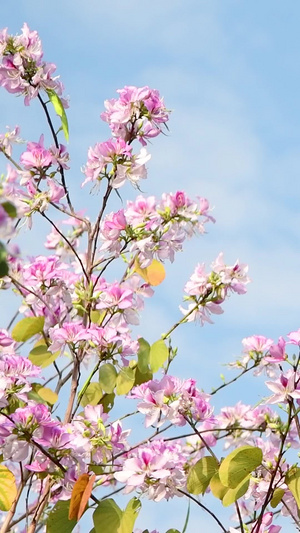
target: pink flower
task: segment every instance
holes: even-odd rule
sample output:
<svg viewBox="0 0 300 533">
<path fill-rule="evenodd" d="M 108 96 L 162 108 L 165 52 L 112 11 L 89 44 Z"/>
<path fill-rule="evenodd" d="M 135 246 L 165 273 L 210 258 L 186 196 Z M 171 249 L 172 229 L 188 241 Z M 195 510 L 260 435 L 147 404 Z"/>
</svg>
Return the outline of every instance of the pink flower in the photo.
<svg viewBox="0 0 300 533">
<path fill-rule="evenodd" d="M 51 345 L 49 346 L 49 350 L 53 353 L 58 350 L 62 349 L 65 344 L 69 344 L 73 345 L 83 340 L 89 340 L 90 336 L 89 330 L 83 326 L 81 322 L 72 322 L 68 323 L 64 322 L 62 328 L 57 325 L 49 330 L 49 336 L 51 341 Z"/>
<path fill-rule="evenodd" d="M 20 160 L 25 169 L 32 170 L 30 169 L 45 170 L 50 166 L 52 162 L 52 155 L 50 151 L 45 149 L 43 144 L 44 142 L 44 138 L 42 134 L 38 143 L 30 142 L 27 145 L 27 151 L 22 154 Z"/>
<path fill-rule="evenodd" d="M 281 402 L 285 403 L 292 398 L 296 399 L 300 399 L 300 373 L 289 370 L 286 374 L 282 374 L 278 380 L 274 381 L 270 381 L 264 382 L 270 390 L 275 393 L 275 394 L 266 400 L 267 403 L 277 403 Z"/>
<path fill-rule="evenodd" d="M 276 344 L 272 344 L 269 349 L 269 354 L 271 355 L 266 356 L 265 359 L 268 363 L 279 363 L 283 361 L 287 358 L 287 356 L 285 352 L 286 343 L 283 337 L 279 337 L 278 343 Z"/>
<path fill-rule="evenodd" d="M 286 336 L 290 339 L 289 343 L 292 344 L 299 345 L 300 347 L 300 329 L 299 329 L 296 331 L 291 332 Z"/>
<path fill-rule="evenodd" d="M 166 123 L 169 117 L 169 113 L 164 105 L 163 99 L 160 97 L 159 92 L 148 87 L 137 88 L 132 86 L 125 86 L 124 88 L 117 91 L 120 95 L 119 99 L 105 100 L 105 105 L 106 111 L 101 114 L 101 118 L 109 124 L 114 136 L 122 137 L 123 139 L 132 141 L 134 138 L 138 138 L 142 145 L 146 145 L 146 140 L 157 136 L 161 131 L 161 124 Z"/>
<path fill-rule="evenodd" d="M 100 294 L 98 303 L 96 308 L 101 309 L 117 307 L 122 310 L 132 307 L 133 298 L 133 294 L 131 290 L 121 287 L 117 282 L 111 285 L 110 285 Z"/>
<path fill-rule="evenodd" d="M 269 349 L 273 344 L 273 340 L 259 335 L 253 335 L 253 336 L 245 338 L 241 341 L 244 347 L 244 351 L 247 352 L 251 351 L 258 352 L 263 352 L 269 350 Z"/>
</svg>

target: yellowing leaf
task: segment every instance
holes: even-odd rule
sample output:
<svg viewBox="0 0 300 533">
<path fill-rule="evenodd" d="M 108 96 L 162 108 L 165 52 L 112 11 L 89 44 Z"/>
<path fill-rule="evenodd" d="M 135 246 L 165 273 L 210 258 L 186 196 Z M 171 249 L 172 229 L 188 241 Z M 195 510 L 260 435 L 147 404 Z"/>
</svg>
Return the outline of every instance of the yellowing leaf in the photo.
<svg viewBox="0 0 300 533">
<path fill-rule="evenodd" d="M 292 493 L 296 501 L 298 508 L 300 508 L 300 468 L 296 467 L 292 467 L 287 473 L 285 477 L 285 481 L 288 487 Z"/>
<path fill-rule="evenodd" d="M 44 400 L 51 405 L 53 405 L 57 402 L 58 398 L 58 395 L 49 388 L 45 387 L 41 387 L 38 391 L 38 395 Z"/>
<path fill-rule="evenodd" d="M 73 488 L 70 502 L 69 513 L 69 520 L 75 519 L 78 521 L 81 517 L 84 512 L 93 488 L 93 484 L 96 477 L 94 473 L 91 477 L 86 473 L 80 476 L 75 483 Z"/>
<path fill-rule="evenodd" d="M 113 392 L 116 383 L 117 377 L 117 372 L 114 366 L 110 363 L 106 363 L 106 364 L 101 365 L 99 372 L 99 383 L 103 390 L 108 394 Z"/>
<path fill-rule="evenodd" d="M 84 407 L 87 405 L 97 405 L 102 397 L 103 393 L 99 383 L 95 382 L 91 382 L 88 386 L 80 402 L 80 404 Z"/>
<path fill-rule="evenodd" d="M 227 456 L 222 462 L 220 466 L 219 473 L 220 479 L 223 485 L 235 489 L 242 481 L 247 479 L 248 475 L 261 464 L 263 457 L 262 451 L 260 448 L 251 446 L 243 446 L 236 449 Z"/>
<path fill-rule="evenodd" d="M 187 489 L 189 493 L 198 495 L 199 494 L 204 494 L 208 486 L 211 479 L 216 472 L 219 466 L 218 462 L 215 458 L 211 456 L 207 456 L 200 459 L 191 469 L 188 476 L 187 481 Z"/>
<path fill-rule="evenodd" d="M 17 489 L 14 474 L 4 465 L 0 463 L 0 509 L 3 511 L 8 511 L 11 507 L 17 495 Z"/>
<path fill-rule="evenodd" d="M 16 324 L 12 331 L 12 337 L 15 341 L 20 342 L 25 342 L 36 334 L 42 332 L 44 325 L 45 318 L 41 316 L 36 317 L 28 317 L 23 319 Z"/>
<path fill-rule="evenodd" d="M 149 370 L 149 366 L 148 368 L 149 363 L 150 349 L 150 344 L 142 337 L 138 339 L 139 346 L 138 355 L 138 367 L 141 373 L 147 373 Z"/>
<path fill-rule="evenodd" d="M 164 341 L 161 339 L 152 344 L 149 357 L 150 367 L 153 373 L 157 372 L 160 368 L 162 368 L 164 363 L 168 359 L 169 351 Z"/>
<path fill-rule="evenodd" d="M 124 395 L 128 393 L 132 388 L 134 384 L 135 378 L 135 369 L 133 369 L 128 366 L 129 367 L 123 367 L 117 377 L 116 384 L 116 391 L 117 395 Z"/>
<path fill-rule="evenodd" d="M 235 488 L 228 488 L 225 495 L 224 496 L 222 502 L 225 507 L 227 507 L 231 505 L 244 495 L 247 492 L 249 484 L 249 476 L 250 478 L 249 474 L 247 480 L 243 479 Z"/>
<path fill-rule="evenodd" d="M 277 506 L 281 501 L 285 493 L 285 490 L 281 488 L 276 488 L 274 491 L 270 504 L 272 508 L 276 508 Z"/>
<path fill-rule="evenodd" d="M 120 525 L 116 533 L 132 533 L 134 526 L 136 520 L 138 515 L 141 508 L 141 504 L 140 500 L 134 497 L 128 503 L 125 509 L 121 518 Z"/>
<path fill-rule="evenodd" d="M 141 267 L 137 258 L 134 265 L 134 271 L 138 274 L 149 284 L 153 286 L 157 286 L 162 283 L 165 278 L 166 273 L 163 264 L 159 261 L 155 259 L 152 262 L 149 266 L 145 268 L 141 268 Z"/>
<path fill-rule="evenodd" d="M 218 472 L 216 472 L 211 479 L 209 484 L 212 494 L 217 498 L 221 500 L 223 500 L 224 497 L 229 488 L 224 486 L 221 482 L 220 479 Z"/>
<path fill-rule="evenodd" d="M 30 352 L 28 358 L 33 364 L 42 368 L 45 368 L 51 364 L 56 360 L 60 353 L 60 351 L 54 352 L 56 353 L 51 353 L 48 349 L 46 344 L 42 341 L 38 341 L 34 347 Z"/>
</svg>

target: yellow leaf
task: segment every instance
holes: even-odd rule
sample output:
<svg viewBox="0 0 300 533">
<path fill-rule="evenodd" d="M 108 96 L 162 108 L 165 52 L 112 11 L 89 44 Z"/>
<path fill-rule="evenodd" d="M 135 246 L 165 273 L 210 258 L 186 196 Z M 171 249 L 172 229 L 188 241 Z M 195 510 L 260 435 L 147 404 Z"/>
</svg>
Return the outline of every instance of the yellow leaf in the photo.
<svg viewBox="0 0 300 533">
<path fill-rule="evenodd" d="M 41 387 L 38 391 L 38 395 L 45 401 L 51 405 L 54 405 L 58 399 L 58 395 L 49 388 L 45 387 Z"/>
<path fill-rule="evenodd" d="M 0 509 L 3 511 L 8 511 L 11 507 L 17 495 L 17 489 L 14 474 L 5 466 L 1 464 L 0 467 Z"/>
<path fill-rule="evenodd" d="M 134 265 L 134 271 L 138 274 L 149 284 L 153 286 L 156 286 L 162 283 L 165 278 L 166 273 L 163 264 L 159 261 L 155 259 L 152 262 L 149 266 L 145 268 L 141 268 L 137 258 Z"/>
<path fill-rule="evenodd" d="M 94 473 L 91 477 L 86 473 L 80 476 L 75 483 L 73 488 L 70 502 L 69 513 L 69 520 L 75 519 L 78 521 L 81 517 L 84 512 L 92 491 L 94 481 L 95 481 L 96 476 Z"/>
</svg>

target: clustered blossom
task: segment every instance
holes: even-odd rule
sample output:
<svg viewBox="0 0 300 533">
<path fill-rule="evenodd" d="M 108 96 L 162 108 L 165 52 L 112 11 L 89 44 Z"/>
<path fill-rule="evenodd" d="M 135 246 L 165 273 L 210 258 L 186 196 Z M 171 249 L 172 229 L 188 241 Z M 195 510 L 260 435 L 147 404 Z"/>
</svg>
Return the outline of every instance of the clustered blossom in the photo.
<svg viewBox="0 0 300 533">
<path fill-rule="evenodd" d="M 108 123 L 114 136 L 124 139 L 126 141 L 130 141 L 134 138 L 138 138 L 142 145 L 146 145 L 147 140 L 157 136 L 161 133 L 161 127 L 169 120 L 169 112 L 165 107 L 163 100 L 160 96 L 158 91 L 147 87 L 138 88 L 131 86 L 127 86 L 118 90 L 119 98 L 115 99 L 106 100 L 105 105 L 106 111 L 101 114 L 101 118 Z"/>
<path fill-rule="evenodd" d="M 16 355 L 13 350 L 14 343 L 7 344 L 10 340 L 9 337 L 4 338 L 3 331 L 0 340 L 0 406 L 3 407 L 7 405 L 12 397 L 27 401 L 27 393 L 31 390 L 31 386 L 29 382 L 29 378 L 39 376 L 41 372 L 39 368 L 34 365 L 26 358 Z M 1 349 L 2 348 L 3 352 L 1 355 Z"/>
<path fill-rule="evenodd" d="M 114 99 L 105 101 L 106 112 L 101 114 L 101 118 L 109 124 L 114 138 L 102 143 L 96 143 L 94 147 L 90 147 L 88 151 L 88 159 L 83 171 L 86 177 L 82 186 L 89 182 L 100 181 L 105 177 L 109 182 L 109 186 L 116 189 L 124 185 L 127 180 L 137 188 L 140 180 L 147 178 L 146 164 L 151 157 L 144 148 L 147 140 L 157 136 L 161 131 L 161 126 L 169 120 L 169 114 L 164 105 L 163 101 L 158 92 L 147 87 L 139 88 L 126 86 L 118 91 L 120 95 L 119 99 Z M 144 146 L 137 155 L 133 155 L 131 143 L 136 139 Z"/>
<path fill-rule="evenodd" d="M 212 271 L 208 274 L 205 270 L 205 264 L 198 265 L 184 289 L 188 296 L 185 297 L 185 301 L 190 302 L 187 309 L 182 307 L 180 309 L 186 317 L 186 321 L 192 321 L 199 320 L 202 325 L 206 322 L 212 323 L 210 316 L 212 314 L 219 314 L 224 313 L 221 305 L 231 292 L 243 295 L 246 291 L 246 286 L 250 281 L 248 274 L 248 266 L 237 261 L 233 266 L 227 266 L 224 262 L 222 253 L 220 253 L 215 262 L 211 263 Z"/>
<path fill-rule="evenodd" d="M 211 417 L 212 413 L 212 409 L 209 404 L 209 395 L 200 392 L 196 387 L 195 380 L 191 379 L 187 380 L 180 380 L 174 377 L 166 375 L 160 381 L 156 380 L 152 380 L 133 388 L 130 394 L 130 398 L 135 398 L 141 400 L 137 406 L 138 410 L 145 415 L 145 426 L 148 427 L 153 425 L 159 427 L 167 420 L 174 425 L 182 426 L 186 424 L 188 419 L 198 422 Z"/>
<path fill-rule="evenodd" d="M 207 199 L 201 198 L 193 202 L 183 191 L 179 191 L 174 194 L 163 194 L 161 200 L 157 201 L 153 196 L 146 198 L 140 195 L 133 201 L 129 201 L 126 208 L 106 216 L 101 224 L 101 238 L 103 242 L 101 250 L 119 255 L 123 247 L 128 243 L 131 252 L 138 255 L 139 262 L 142 268 L 147 267 L 155 257 L 161 261 L 168 259 L 173 263 L 176 251 L 181 251 L 184 240 L 197 232 L 201 234 L 205 231 L 204 226 L 209 221 L 215 221 L 209 213 L 210 209 Z"/>
<path fill-rule="evenodd" d="M 100 181 L 104 178 L 108 178 L 111 187 L 116 189 L 124 185 L 127 179 L 133 185 L 137 185 L 139 180 L 147 177 L 147 172 L 145 164 L 151 157 L 143 147 L 140 151 L 138 155 L 132 155 L 132 147 L 121 138 L 117 138 L 101 143 L 97 143 L 94 147 L 90 147 L 88 153 L 88 159 L 84 171 L 86 178 L 82 186 L 91 181 Z"/>
<path fill-rule="evenodd" d="M 5 88 L 8 92 L 24 96 L 25 105 L 29 105 L 31 99 L 36 98 L 40 90 L 53 90 L 61 97 L 64 88 L 58 77 L 54 75 L 56 67 L 53 63 L 46 63 L 43 59 L 42 45 L 39 37 L 37 31 L 31 31 L 26 23 L 22 26 L 22 34 L 14 36 L 8 34 L 7 28 L 0 31 L 0 85 Z M 63 100 L 65 107 L 67 102 Z"/>
<path fill-rule="evenodd" d="M 169 443 L 162 440 L 156 440 L 146 446 L 140 446 L 139 448 L 128 453 L 122 465 L 122 469 L 114 473 L 115 479 L 126 484 L 125 493 L 129 493 L 135 490 L 146 495 L 150 500 L 159 501 L 164 498 L 168 500 L 173 497 L 182 495 L 178 489 L 184 489 L 186 484 L 186 477 L 184 469 L 187 459 L 187 455 L 183 450 L 180 444 L 174 443 Z"/>
<path fill-rule="evenodd" d="M 6 154 L 10 157 L 12 156 L 12 145 L 16 143 L 20 143 L 24 141 L 19 137 L 20 130 L 19 126 L 16 126 L 12 131 L 7 125 L 7 132 L 3 134 L 0 133 L 0 150 Z"/>
<path fill-rule="evenodd" d="M 0 414 L 0 449 L 4 459 L 14 462 L 24 462 L 25 468 L 34 473 L 50 472 L 55 476 L 59 476 L 59 481 L 54 485 L 53 498 L 55 502 L 55 489 L 59 489 L 58 492 L 60 499 L 69 499 L 75 482 L 81 474 L 87 472 L 89 464 L 92 460 L 94 464 L 111 461 L 113 455 L 128 449 L 127 437 L 130 431 L 124 431 L 120 422 L 105 425 L 108 417 L 103 411 L 102 406 L 86 406 L 82 415 L 76 417 L 72 423 L 64 425 L 52 417 L 48 406 L 29 401 L 25 407 L 18 408 L 8 417 Z M 104 483 L 110 471 L 108 467 L 108 473 L 103 475 Z"/>
</svg>

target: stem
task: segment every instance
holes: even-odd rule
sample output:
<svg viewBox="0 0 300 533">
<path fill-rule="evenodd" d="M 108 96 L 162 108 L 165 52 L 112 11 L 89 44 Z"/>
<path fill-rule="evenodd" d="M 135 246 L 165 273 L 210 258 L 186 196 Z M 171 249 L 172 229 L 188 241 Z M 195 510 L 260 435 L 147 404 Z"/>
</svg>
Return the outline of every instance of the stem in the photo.
<svg viewBox="0 0 300 533">
<path fill-rule="evenodd" d="M 284 434 L 282 435 L 280 448 L 274 470 L 273 470 L 270 481 L 267 493 L 258 518 L 256 523 L 252 530 L 252 533 L 259 533 L 260 527 L 262 523 L 263 516 L 271 498 L 273 490 L 273 486 L 272 486 L 279 468 L 280 462 L 283 454 L 284 444 L 288 434 L 292 420 L 293 400 L 288 400 L 289 409 L 288 418 L 287 428 Z"/>
<path fill-rule="evenodd" d="M 204 510 L 213 517 L 213 518 L 218 524 L 224 533 L 227 533 L 226 529 L 213 512 L 209 510 L 206 506 L 199 502 L 198 500 L 188 493 L 178 488 L 177 487 L 177 491 L 189 498 Z"/>
<path fill-rule="evenodd" d="M 217 462 L 219 465 L 220 463 L 220 462 L 215 454 L 211 448 L 206 442 L 204 438 L 203 438 L 201 434 L 196 427 L 195 424 L 188 419 L 189 418 L 183 415 L 185 419 L 199 437 L 203 444 L 211 455 Z"/>
<path fill-rule="evenodd" d="M 168 332 L 162 335 L 162 340 L 166 340 L 171 334 L 174 330 L 182 324 L 186 322 L 188 317 L 197 309 L 199 305 L 197 303 L 184 317 L 173 325 Z"/>
<path fill-rule="evenodd" d="M 90 375 L 85 382 L 82 388 L 78 394 L 78 397 L 76 405 L 72 414 L 72 418 L 73 418 L 79 406 L 83 396 L 87 389 L 89 385 L 91 380 L 99 368 L 100 364 L 100 361 L 99 361 L 96 366 L 93 370 Z"/>
<path fill-rule="evenodd" d="M 255 368 L 256 368 L 257 364 L 254 364 L 254 365 L 245 369 L 239 374 L 234 378 L 229 381 L 224 383 L 215 389 L 214 388 L 210 394 L 211 395 L 213 395 L 220 391 L 222 389 L 238 380 L 241 377 L 248 372 Z"/>
<path fill-rule="evenodd" d="M 91 267 L 93 265 L 97 247 L 97 242 L 99 234 L 100 228 L 100 223 L 107 204 L 110 195 L 112 190 L 112 188 L 108 182 L 107 188 L 104 196 L 102 206 L 100 211 L 94 228 L 91 236 L 91 240 L 94 241 L 93 248 L 91 256 Z"/>
<path fill-rule="evenodd" d="M 237 500 L 235 503 L 236 510 L 238 517 L 240 525 L 241 533 L 244 533 L 244 529 L 242 517 L 240 511 L 240 510 Z"/>
<path fill-rule="evenodd" d="M 55 229 L 59 234 L 66 242 L 71 249 L 75 256 L 79 262 L 83 272 L 87 280 L 89 283 L 89 279 L 86 271 L 82 261 L 80 257 L 75 249 L 66 236 L 61 232 L 53 221 L 43 212 L 39 211 L 39 212 Z"/>
<path fill-rule="evenodd" d="M 80 369 L 80 363 L 76 356 L 76 358 L 74 361 L 74 365 L 72 373 L 71 391 L 69 400 L 64 419 L 64 424 L 68 423 L 71 421 L 72 417 L 72 412 L 76 394 L 80 375 L 79 371 Z"/>
<path fill-rule="evenodd" d="M 47 120 L 49 126 L 53 137 L 56 148 L 59 149 L 59 143 L 57 137 L 57 135 L 54 129 L 50 115 L 48 111 L 47 106 L 41 97 L 39 93 L 38 93 L 37 97 L 41 104 L 45 113 Z M 63 187 L 65 192 L 68 205 L 72 213 L 74 209 L 71 202 L 66 184 L 63 167 L 59 164 L 59 171 L 61 176 L 62 184 Z"/>
<path fill-rule="evenodd" d="M 51 479 L 48 477 L 44 491 L 41 499 L 39 502 L 30 525 L 27 530 L 27 533 L 34 533 L 41 517 L 48 502 L 50 496 L 51 486 L 54 482 L 49 480 Z"/>
<path fill-rule="evenodd" d="M 61 389 L 68 380 L 72 377 L 73 371 L 72 369 L 64 378 L 59 379 L 55 391 L 57 395 Z M 50 379 L 52 380 L 53 379 L 57 376 L 54 376 L 55 377 Z"/>
</svg>

